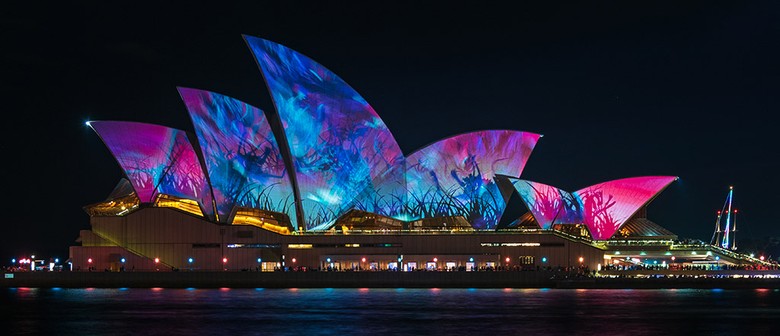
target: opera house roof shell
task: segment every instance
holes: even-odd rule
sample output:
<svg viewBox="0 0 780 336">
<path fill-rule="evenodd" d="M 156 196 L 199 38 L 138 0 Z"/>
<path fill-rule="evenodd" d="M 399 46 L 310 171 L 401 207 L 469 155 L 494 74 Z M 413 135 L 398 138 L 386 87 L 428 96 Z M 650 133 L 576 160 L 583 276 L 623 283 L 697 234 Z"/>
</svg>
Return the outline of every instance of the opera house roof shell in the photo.
<svg viewBox="0 0 780 336">
<path fill-rule="evenodd" d="M 196 202 L 201 214 L 212 221 L 229 224 L 238 209 L 256 209 L 280 214 L 288 220 L 293 230 L 319 231 L 329 229 L 339 217 L 355 209 L 404 221 L 441 217 L 462 217 L 475 229 L 496 229 L 511 194 L 505 186 L 513 186 L 541 228 L 549 228 L 555 224 L 585 224 L 595 239 L 607 239 L 636 212 L 674 180 L 673 176 L 637 177 L 606 182 L 570 193 L 554 187 L 520 179 L 523 169 L 541 135 L 529 132 L 506 130 L 475 131 L 443 139 L 407 155 L 402 152 L 390 131 L 374 109 L 352 88 L 338 76 L 313 60 L 285 46 L 260 38 L 243 36 L 258 64 L 274 104 L 273 111 L 266 111 L 219 93 L 190 88 L 178 88 L 192 122 L 195 134 L 159 125 L 119 121 L 94 121 L 88 122 L 112 153 L 141 203 L 154 203 L 159 197 L 170 196 Z"/>
</svg>

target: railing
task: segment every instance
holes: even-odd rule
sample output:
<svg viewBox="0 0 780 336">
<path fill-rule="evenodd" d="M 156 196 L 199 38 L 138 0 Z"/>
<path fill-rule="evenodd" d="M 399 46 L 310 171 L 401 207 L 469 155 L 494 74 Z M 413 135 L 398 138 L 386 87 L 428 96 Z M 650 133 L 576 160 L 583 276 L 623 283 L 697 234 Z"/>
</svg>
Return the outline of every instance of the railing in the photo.
<svg viewBox="0 0 780 336">
<path fill-rule="evenodd" d="M 673 246 L 675 241 L 669 240 L 610 240 L 606 241 L 606 245 L 610 247 L 637 246 Z"/>
<path fill-rule="evenodd" d="M 473 229 L 466 230 L 450 229 L 426 229 L 404 230 L 362 230 L 358 229 L 345 231 L 341 230 L 327 231 L 308 231 L 293 233 L 299 235 L 471 235 L 475 234 L 488 235 L 494 235 L 511 233 L 530 234 L 551 234 L 572 241 L 584 243 L 600 249 L 605 249 L 607 245 L 603 242 L 595 241 L 587 237 L 578 236 L 566 233 L 561 231 L 549 229 L 540 229 L 525 228 L 521 229 L 503 229 L 495 230 L 491 229 L 487 230 Z"/>
<path fill-rule="evenodd" d="M 748 255 L 743 254 L 732 251 L 718 246 L 712 245 L 708 245 L 710 249 L 720 254 L 733 258 L 733 259 L 747 261 L 747 262 L 761 264 L 767 266 L 773 265 L 773 263 L 755 258 Z"/>
<path fill-rule="evenodd" d="M 535 229 L 503 229 L 499 230 L 459 229 L 426 229 L 404 230 L 393 230 L 389 229 L 369 230 L 354 229 L 345 231 L 341 230 L 327 231 L 307 231 L 294 233 L 292 234 L 305 235 L 358 235 L 362 234 L 367 235 L 421 235 L 425 234 L 434 235 L 443 235 L 447 234 L 458 235 L 466 235 L 478 233 L 481 234 L 497 234 L 517 232 L 518 233 L 538 234 L 552 232 L 555 230 Z"/>
</svg>

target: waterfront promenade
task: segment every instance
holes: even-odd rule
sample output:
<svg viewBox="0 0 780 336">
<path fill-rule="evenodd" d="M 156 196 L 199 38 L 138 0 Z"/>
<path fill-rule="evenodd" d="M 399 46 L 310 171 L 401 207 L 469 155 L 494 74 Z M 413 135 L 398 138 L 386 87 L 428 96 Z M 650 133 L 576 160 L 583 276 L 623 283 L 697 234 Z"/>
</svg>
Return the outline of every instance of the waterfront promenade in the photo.
<svg viewBox="0 0 780 336">
<path fill-rule="evenodd" d="M 606 271 L 597 275 L 560 271 L 531 271 L 445 272 L 431 271 L 409 272 L 376 271 L 352 272 L 245 272 L 238 271 L 156 272 L 5 272 L 0 287 L 73 288 L 217 288 L 225 287 L 232 288 L 627 288 L 769 288 L 780 289 L 780 270 L 744 271 L 681 271 L 650 274 L 640 271 Z"/>
</svg>

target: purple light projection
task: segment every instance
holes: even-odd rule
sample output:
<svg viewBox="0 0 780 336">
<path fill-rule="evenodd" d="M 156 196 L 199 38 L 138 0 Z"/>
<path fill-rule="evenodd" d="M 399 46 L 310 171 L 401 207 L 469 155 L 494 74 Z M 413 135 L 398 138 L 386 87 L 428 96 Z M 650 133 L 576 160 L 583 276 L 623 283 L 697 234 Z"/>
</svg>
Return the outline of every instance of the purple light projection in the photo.
<svg viewBox="0 0 780 336">
<path fill-rule="evenodd" d="M 531 181 L 510 179 L 524 202 L 536 220 L 543 229 L 550 229 L 553 224 L 570 223 L 582 223 L 582 218 L 579 203 L 570 193 L 549 185 Z"/>
<path fill-rule="evenodd" d="M 340 215 L 353 208 L 390 215 L 402 208 L 404 193 L 403 171 L 397 167 L 403 164 L 403 155 L 392 135 L 375 111 L 360 95 L 335 74 L 309 58 L 284 46 L 259 38 L 244 36 L 263 74 L 281 120 L 292 157 L 307 229 L 325 229 Z"/>
<path fill-rule="evenodd" d="M 570 194 L 557 188 L 539 183 L 522 180 L 513 180 L 513 184 L 523 200 L 542 228 L 548 229 L 554 224 L 575 224 L 582 223 L 587 226 L 595 240 L 607 240 L 632 216 L 672 182 L 678 178 L 674 176 L 646 176 L 621 179 L 602 183 L 587 187 Z"/>
<path fill-rule="evenodd" d="M 212 92 L 186 88 L 179 88 L 180 94 L 188 110 L 195 129 L 211 184 L 220 222 L 226 222 L 234 206 L 248 207 L 284 213 L 290 217 L 293 227 L 297 228 L 292 185 L 276 140 L 262 110 L 232 98 Z"/>
<path fill-rule="evenodd" d="M 670 184 L 678 178 L 674 176 L 645 176 L 620 179 L 598 184 L 578 190 L 574 194 L 582 206 L 582 213 L 583 221 L 588 227 L 594 239 L 599 240 L 607 240 L 637 211 Z"/>
<path fill-rule="evenodd" d="M 205 176 L 197 156 L 184 131 L 157 125 L 133 122 L 111 121 L 92 121 L 87 124 L 92 127 L 109 149 L 126 175 L 141 202 L 148 203 L 154 202 L 158 194 L 165 194 L 198 201 L 204 214 L 213 218 L 212 199 Z"/>
<path fill-rule="evenodd" d="M 131 122 L 102 121 L 89 124 L 113 153 L 142 203 L 153 202 L 160 193 L 199 201 L 204 214 L 213 219 L 215 206 L 221 222 L 225 222 L 235 205 L 287 213 L 295 226 L 303 226 L 310 230 L 325 230 L 341 215 L 353 208 L 405 220 L 446 216 L 462 216 L 477 229 L 494 229 L 506 206 L 506 200 L 499 191 L 494 179 L 496 175 L 519 177 L 540 135 L 527 132 L 496 130 L 473 132 L 444 139 L 413 153 L 405 159 L 389 130 L 370 105 L 340 78 L 314 61 L 286 47 L 263 39 L 244 36 L 264 76 L 284 130 L 278 142 L 261 110 L 223 95 L 194 89 L 179 89 L 190 113 L 205 163 L 201 164 L 185 132 L 162 126 Z M 544 229 L 556 224 L 585 223 L 596 240 L 608 239 L 631 216 L 676 178 L 669 176 L 650 176 L 623 179 L 602 183 L 571 193 L 536 182 L 510 179 L 538 222 Z M 302 212 L 296 217 L 292 176 L 296 179 Z M 286 169 L 282 154 L 291 152 L 292 171 Z"/>
<path fill-rule="evenodd" d="M 494 229 L 506 206 L 506 200 L 501 194 L 494 180 L 496 174 L 516 177 L 520 175 L 528 159 L 540 136 L 534 133 L 502 130 L 492 130 L 467 133 L 442 140 L 408 155 L 407 162 L 406 182 L 409 191 L 407 202 L 409 215 L 412 219 L 445 216 L 463 216 L 477 229 Z"/>
</svg>

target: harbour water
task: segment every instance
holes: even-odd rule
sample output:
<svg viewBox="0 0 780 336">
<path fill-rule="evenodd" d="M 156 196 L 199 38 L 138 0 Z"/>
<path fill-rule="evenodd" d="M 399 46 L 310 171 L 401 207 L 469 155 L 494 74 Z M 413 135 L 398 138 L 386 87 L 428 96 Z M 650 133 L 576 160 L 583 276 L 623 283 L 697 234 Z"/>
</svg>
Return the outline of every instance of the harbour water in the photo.
<svg viewBox="0 0 780 336">
<path fill-rule="evenodd" d="M 156 335 L 419 335 L 746 335 L 776 335 L 780 330 L 780 289 L 725 290 L 721 289 L 390 289 L 359 288 L 273 289 L 243 289 L 91 288 L 79 289 L 57 288 L 1 288 L 0 293 L 4 334 L 83 335 L 118 335 L 133 334 Z"/>
</svg>

